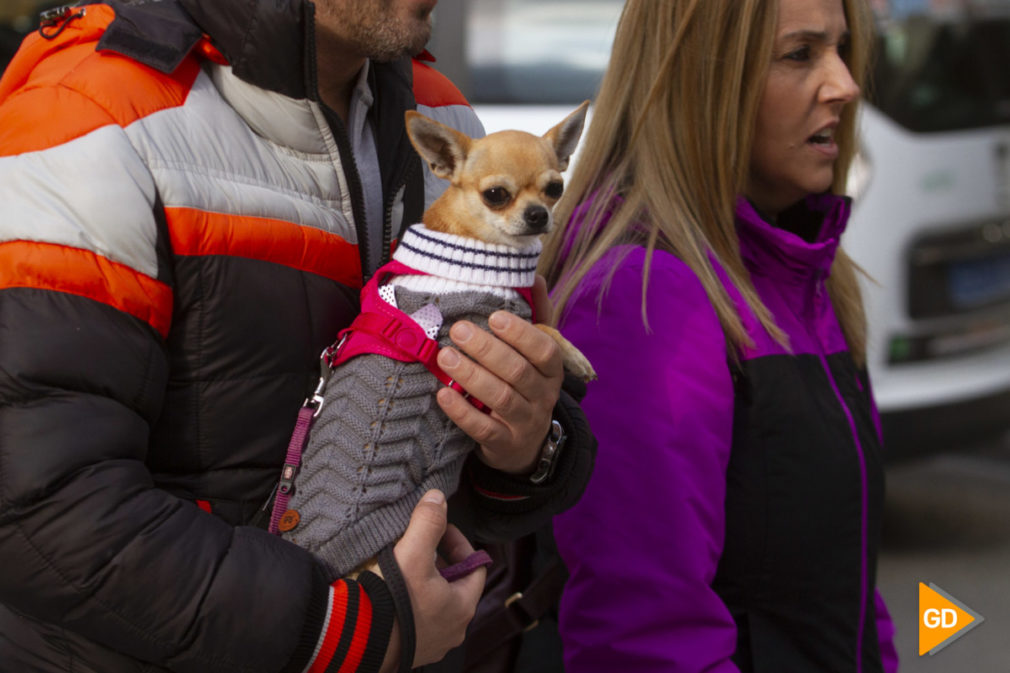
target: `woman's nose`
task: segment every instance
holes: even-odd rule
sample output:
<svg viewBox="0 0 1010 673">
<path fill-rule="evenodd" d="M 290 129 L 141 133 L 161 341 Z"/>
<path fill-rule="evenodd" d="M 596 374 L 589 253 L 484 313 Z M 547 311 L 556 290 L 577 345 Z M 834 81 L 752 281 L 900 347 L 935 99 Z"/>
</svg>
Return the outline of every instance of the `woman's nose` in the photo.
<svg viewBox="0 0 1010 673">
<path fill-rule="evenodd" d="M 853 78 L 847 65 L 840 55 L 836 54 L 830 60 L 826 77 L 822 90 L 822 97 L 828 102 L 837 102 L 847 103 L 857 98 L 860 93 L 860 88 Z"/>
</svg>

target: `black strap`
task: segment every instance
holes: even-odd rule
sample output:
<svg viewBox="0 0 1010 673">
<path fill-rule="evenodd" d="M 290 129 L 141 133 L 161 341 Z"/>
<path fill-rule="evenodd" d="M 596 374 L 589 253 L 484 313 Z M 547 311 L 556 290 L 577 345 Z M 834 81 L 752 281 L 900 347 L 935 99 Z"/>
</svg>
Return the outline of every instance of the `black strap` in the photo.
<svg viewBox="0 0 1010 673">
<path fill-rule="evenodd" d="M 391 593 L 399 625 L 401 652 L 400 665 L 398 669 L 399 673 L 409 673 L 412 669 L 416 646 L 416 634 L 411 604 L 408 590 L 398 564 L 393 553 L 393 545 L 388 545 L 378 554 L 378 563 L 384 579 Z"/>
<path fill-rule="evenodd" d="M 485 620 L 476 628 L 468 634 L 466 641 L 466 669 L 483 659 L 512 639 L 535 627 L 540 619 L 553 607 L 557 605 L 568 576 L 567 570 L 560 558 L 555 555 L 523 591 L 509 596 L 499 610 Z"/>
</svg>

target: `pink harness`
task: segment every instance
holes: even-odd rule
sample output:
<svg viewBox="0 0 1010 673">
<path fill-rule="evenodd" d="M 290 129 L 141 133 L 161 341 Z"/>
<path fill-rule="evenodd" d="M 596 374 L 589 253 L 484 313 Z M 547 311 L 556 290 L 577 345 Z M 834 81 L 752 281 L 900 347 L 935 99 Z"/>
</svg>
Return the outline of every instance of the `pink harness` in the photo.
<svg viewBox="0 0 1010 673">
<path fill-rule="evenodd" d="M 293 492 L 295 478 L 301 466 L 301 456 L 308 439 L 309 429 L 323 402 L 323 391 L 333 369 L 354 357 L 365 354 L 378 354 L 403 362 L 420 362 L 442 383 L 461 393 L 474 407 L 485 413 L 490 413 L 489 407 L 469 394 L 437 365 L 438 341 L 428 337 L 422 327 L 405 313 L 382 299 L 377 290 L 383 281 L 394 275 L 431 275 L 393 260 L 379 269 L 361 291 L 361 313 L 353 320 L 351 325 L 339 333 L 337 342 L 322 352 L 320 364 L 321 376 L 314 394 L 306 399 L 298 414 L 294 431 L 290 440 L 274 500 L 269 528 L 270 533 L 276 534 Z M 532 288 L 513 288 L 529 305 L 533 312 Z M 445 571 L 454 572 L 455 565 Z"/>
<path fill-rule="evenodd" d="M 440 347 L 437 340 L 428 337 L 422 327 L 405 313 L 382 299 L 377 288 L 392 275 L 430 275 L 394 260 L 381 267 L 363 289 L 361 295 L 361 312 L 348 327 L 339 333 L 336 346 L 324 354 L 331 369 L 359 355 L 366 354 L 378 354 L 403 362 L 420 362 L 442 383 L 462 394 L 473 406 L 487 414 L 491 410 L 479 400 L 471 396 L 437 365 L 437 355 Z M 527 303 L 533 309 L 532 288 L 514 288 Z"/>
</svg>

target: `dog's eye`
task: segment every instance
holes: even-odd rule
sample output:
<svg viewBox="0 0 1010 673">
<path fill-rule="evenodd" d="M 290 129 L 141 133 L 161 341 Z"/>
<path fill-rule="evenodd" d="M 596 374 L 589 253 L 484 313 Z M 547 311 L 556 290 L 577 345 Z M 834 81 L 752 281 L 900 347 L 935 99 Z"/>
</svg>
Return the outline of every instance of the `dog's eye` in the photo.
<svg viewBox="0 0 1010 673">
<path fill-rule="evenodd" d="M 500 207 L 506 205 L 512 197 L 505 188 L 496 186 L 485 190 L 482 195 L 485 202 L 492 207 Z"/>
<path fill-rule="evenodd" d="M 552 199 L 557 199 L 562 196 L 564 189 L 563 183 L 559 180 L 555 180 L 548 183 L 544 189 L 544 192 L 546 196 Z"/>
</svg>

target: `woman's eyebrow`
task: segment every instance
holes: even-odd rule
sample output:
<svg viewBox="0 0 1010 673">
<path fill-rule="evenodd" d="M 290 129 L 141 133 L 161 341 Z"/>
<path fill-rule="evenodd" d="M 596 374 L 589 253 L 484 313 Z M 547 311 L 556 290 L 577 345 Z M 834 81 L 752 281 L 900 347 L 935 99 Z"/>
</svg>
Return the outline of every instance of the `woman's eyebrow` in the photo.
<svg viewBox="0 0 1010 673">
<path fill-rule="evenodd" d="M 830 41 L 830 34 L 826 31 L 807 29 L 792 31 L 779 36 L 778 40 L 785 41 L 793 41 L 816 42 L 825 43 Z M 840 36 L 840 41 L 845 41 L 849 39 L 850 35 L 850 31 L 846 30 Z"/>
</svg>

